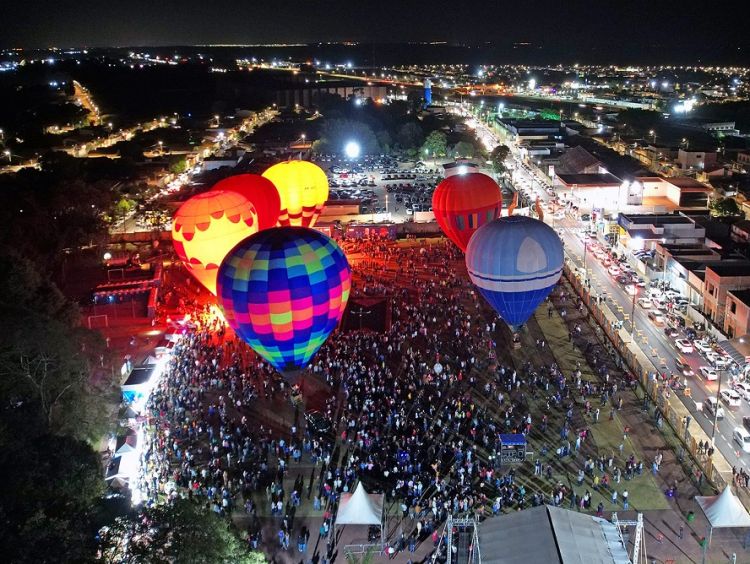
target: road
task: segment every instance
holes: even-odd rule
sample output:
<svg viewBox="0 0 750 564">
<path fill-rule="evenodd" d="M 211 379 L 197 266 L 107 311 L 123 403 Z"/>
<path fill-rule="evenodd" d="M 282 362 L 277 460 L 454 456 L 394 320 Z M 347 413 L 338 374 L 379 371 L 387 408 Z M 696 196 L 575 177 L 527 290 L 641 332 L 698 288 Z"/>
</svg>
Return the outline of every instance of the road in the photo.
<svg viewBox="0 0 750 564">
<path fill-rule="evenodd" d="M 545 204 L 546 211 L 544 220 L 559 232 L 564 243 L 566 255 L 580 268 L 584 268 L 584 247 L 588 250 L 585 265 L 591 280 L 591 291 L 598 295 L 606 296 L 610 308 L 626 329 L 632 327 L 630 319 L 633 308 L 633 297 L 609 274 L 604 266 L 591 252 L 578 235 L 585 224 L 576 217 L 567 216 L 556 219 L 550 211 L 551 196 L 540 186 L 549 182 L 534 166 L 524 167 L 518 154 L 518 148 L 510 145 L 514 161 L 513 184 L 519 190 L 529 192 L 529 187 L 537 188 L 536 193 Z M 698 424 L 711 437 L 715 420 L 698 409 L 698 404 L 703 404 L 708 397 L 718 395 L 718 381 L 706 381 L 700 374 L 699 367 L 710 365 L 697 351 L 690 354 L 682 354 L 673 346 L 673 340 L 667 337 L 663 327 L 657 327 L 648 317 L 646 310 L 635 303 L 635 337 L 638 344 L 660 371 L 670 373 L 679 373 L 675 363 L 678 357 L 682 357 L 689 363 L 695 374 L 688 382 L 692 397 L 686 397 L 680 392 L 678 396 L 691 414 L 693 420 L 690 425 Z M 730 408 L 723 404 L 725 417 L 716 423 L 715 446 L 731 465 L 748 469 L 747 454 L 741 452 L 737 443 L 733 441 L 732 434 L 734 428 L 742 425 L 743 416 L 750 416 L 750 405 L 743 399 L 740 407 Z M 472 125 L 477 128 L 483 141 L 495 145 L 499 143 L 496 135 L 486 125 L 473 121 Z M 637 273 L 636 258 L 629 256 L 629 262 Z M 727 388 L 728 373 L 724 372 L 722 390 Z M 642 288 L 635 299 L 643 296 Z"/>
</svg>

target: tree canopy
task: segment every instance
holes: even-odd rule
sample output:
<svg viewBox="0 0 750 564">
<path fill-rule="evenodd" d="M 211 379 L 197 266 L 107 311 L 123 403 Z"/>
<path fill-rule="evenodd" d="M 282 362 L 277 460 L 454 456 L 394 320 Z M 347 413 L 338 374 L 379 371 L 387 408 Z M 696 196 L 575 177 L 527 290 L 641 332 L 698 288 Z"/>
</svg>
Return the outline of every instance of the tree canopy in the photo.
<svg viewBox="0 0 750 564">
<path fill-rule="evenodd" d="M 736 201 L 732 198 L 721 198 L 710 201 L 710 209 L 713 216 L 729 216 L 740 215 L 741 211 Z"/>
<path fill-rule="evenodd" d="M 148 562 L 154 564 L 170 564 L 174 562 L 189 564 L 215 563 L 220 564 L 260 564 L 266 561 L 262 553 L 248 550 L 233 531 L 229 522 L 192 500 L 177 499 L 170 503 L 144 509 L 140 514 L 118 519 L 103 535 L 102 546 L 106 562 Z"/>
<path fill-rule="evenodd" d="M 427 137 L 422 147 L 422 154 L 426 154 L 430 157 L 443 157 L 447 155 L 447 135 L 441 131 L 432 131 Z"/>
</svg>

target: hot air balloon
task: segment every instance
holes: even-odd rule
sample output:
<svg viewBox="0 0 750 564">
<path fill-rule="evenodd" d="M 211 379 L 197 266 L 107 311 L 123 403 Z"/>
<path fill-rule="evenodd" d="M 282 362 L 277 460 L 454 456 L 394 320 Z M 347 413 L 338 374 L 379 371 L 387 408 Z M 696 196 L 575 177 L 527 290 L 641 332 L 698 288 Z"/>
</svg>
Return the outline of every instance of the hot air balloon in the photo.
<svg viewBox="0 0 750 564">
<path fill-rule="evenodd" d="M 223 179 L 214 185 L 212 190 L 225 190 L 238 192 L 252 202 L 258 215 L 258 231 L 273 227 L 277 224 L 281 206 L 279 194 L 273 183 L 262 176 L 253 174 L 240 174 Z"/>
<path fill-rule="evenodd" d="M 318 231 L 302 227 L 280 227 L 258 232 L 241 242 L 227 255 L 218 272 L 218 294 L 219 304 L 229 325 L 261 356 L 281 372 L 292 374 L 304 368 L 338 324 L 345 309 L 351 287 L 351 270 L 345 255 L 334 241 Z"/>
<path fill-rule="evenodd" d="M 216 294 L 216 277 L 219 266 L 227 253 L 238 243 L 258 231 L 258 217 L 254 205 L 242 195 L 233 191 L 215 190 L 199 194 L 186 201 L 176 212 L 173 219 L 172 238 L 175 251 L 190 273 L 212 294 Z"/>
<path fill-rule="evenodd" d="M 434 191 L 432 200 L 434 213 L 438 223 L 445 234 L 464 251 L 476 229 L 500 216 L 502 201 L 502 197 L 500 189 L 496 182 L 487 175 L 479 173 L 465 173 L 451 176 L 443 180 Z"/>
<path fill-rule="evenodd" d="M 466 264 L 470 278 L 490 304 L 513 330 L 527 321 L 537 307 L 551 291 L 561 276 L 563 265 L 563 249 L 561 241 L 553 229 L 541 221 L 523 216 L 511 216 L 494 220 L 478 229 L 469 243 L 466 253 Z"/>
<path fill-rule="evenodd" d="M 328 181 L 325 172 L 317 166 L 309 162 L 300 160 L 291 160 L 273 165 L 264 172 L 263 176 L 271 181 L 278 191 L 281 203 L 281 210 L 278 225 L 283 226 L 298 226 L 313 227 L 328 198 L 329 190 Z"/>
</svg>

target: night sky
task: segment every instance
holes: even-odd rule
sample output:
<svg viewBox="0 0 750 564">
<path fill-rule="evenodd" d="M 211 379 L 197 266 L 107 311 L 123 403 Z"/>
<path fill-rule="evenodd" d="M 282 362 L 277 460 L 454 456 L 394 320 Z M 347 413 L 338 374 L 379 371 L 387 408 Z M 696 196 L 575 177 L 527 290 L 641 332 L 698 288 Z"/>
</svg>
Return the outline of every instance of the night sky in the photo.
<svg viewBox="0 0 750 564">
<path fill-rule="evenodd" d="M 180 45 L 334 41 L 351 40 L 366 42 L 442 41 L 485 41 L 501 44 L 526 41 L 541 44 L 549 51 L 583 48 L 618 54 L 647 49 L 657 52 L 664 46 L 670 52 L 686 52 L 698 59 L 717 51 L 730 55 L 750 51 L 749 2 L 644 1 L 506 0 L 427 1 L 413 0 L 247 0 L 243 2 L 223 0 L 138 1 L 44 0 L 17 1 L 4 3 L 3 26 L 0 42 L 4 47 Z M 7 25 L 21 21 L 24 25 Z"/>
</svg>

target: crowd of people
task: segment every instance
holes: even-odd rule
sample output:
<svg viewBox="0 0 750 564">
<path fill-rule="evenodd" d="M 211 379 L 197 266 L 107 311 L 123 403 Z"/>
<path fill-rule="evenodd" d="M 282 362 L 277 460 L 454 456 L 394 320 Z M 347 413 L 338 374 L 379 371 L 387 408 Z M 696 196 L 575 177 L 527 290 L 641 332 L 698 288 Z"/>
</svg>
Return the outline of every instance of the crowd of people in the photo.
<svg viewBox="0 0 750 564">
<path fill-rule="evenodd" d="M 546 503 L 590 510 L 593 490 L 611 499 L 610 509 L 628 504 L 626 482 L 641 475 L 644 463 L 623 446 L 604 453 L 591 444 L 591 427 L 622 408 L 622 391 L 629 383 L 596 346 L 586 351 L 597 378 L 586 378 L 580 367 L 565 374 L 540 343 L 519 366 L 513 366 L 509 352 L 510 334 L 471 285 L 463 267 L 463 256 L 454 245 L 443 240 L 419 244 L 388 241 L 360 241 L 342 244 L 354 268 L 352 299 L 382 297 L 391 313 L 381 330 L 336 331 L 313 359 L 307 374 L 329 390 L 320 410 L 331 432 L 315 430 L 300 417 L 284 418 L 278 408 L 295 391 L 227 328 L 215 308 L 181 296 L 177 318 L 190 317 L 165 374 L 148 401 L 142 476 L 137 489 L 151 503 L 178 495 L 194 498 L 220 515 L 247 514 L 247 542 L 253 549 L 276 541 L 277 548 L 306 552 L 310 526 L 295 513 L 307 499 L 316 515 L 323 515 L 319 532 L 332 554 L 336 508 L 342 493 L 351 492 L 360 480 L 368 491 L 385 492 L 387 505 L 397 507 L 403 520 L 390 542 L 400 550 L 413 550 L 425 540 L 439 546 L 441 526 L 449 514 L 473 514 L 482 517 Z M 535 447 L 535 459 L 521 466 L 498 463 L 499 434 L 523 434 Z M 278 539 L 261 538 L 264 518 L 277 521 Z M 578 306 L 561 291 L 555 293 L 555 306 L 568 309 Z M 568 472 L 579 477 L 575 486 L 564 478 Z M 312 469 L 309 478 L 298 472 L 303 464 Z"/>
</svg>

